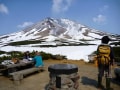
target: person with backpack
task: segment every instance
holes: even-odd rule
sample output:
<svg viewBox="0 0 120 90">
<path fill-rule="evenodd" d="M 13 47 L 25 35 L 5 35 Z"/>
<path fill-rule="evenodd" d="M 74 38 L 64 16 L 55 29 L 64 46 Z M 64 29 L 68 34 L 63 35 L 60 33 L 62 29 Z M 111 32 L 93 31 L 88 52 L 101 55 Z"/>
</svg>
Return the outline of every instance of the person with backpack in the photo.
<svg viewBox="0 0 120 90">
<path fill-rule="evenodd" d="M 103 88 L 102 83 L 102 78 L 104 75 L 105 72 L 106 82 L 106 89 L 109 90 L 110 90 L 110 81 L 111 67 L 113 64 L 114 60 L 114 56 L 113 51 L 111 47 L 108 43 L 109 43 L 110 39 L 108 36 L 103 36 L 101 40 L 101 44 L 98 46 L 97 50 L 97 54 L 98 68 L 98 88 Z"/>
</svg>

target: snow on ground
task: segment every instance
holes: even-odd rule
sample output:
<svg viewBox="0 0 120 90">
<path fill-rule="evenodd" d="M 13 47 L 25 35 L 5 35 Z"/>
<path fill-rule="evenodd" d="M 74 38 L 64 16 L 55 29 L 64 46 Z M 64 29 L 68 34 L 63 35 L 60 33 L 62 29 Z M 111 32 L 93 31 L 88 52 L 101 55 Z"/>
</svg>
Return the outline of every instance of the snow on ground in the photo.
<svg viewBox="0 0 120 90">
<path fill-rule="evenodd" d="M 68 46 L 54 47 L 45 48 L 37 47 L 21 47 L 9 46 L 1 47 L 0 50 L 9 52 L 10 51 L 34 51 L 32 50 L 38 51 L 42 51 L 48 53 L 50 53 L 54 55 L 58 54 L 66 56 L 66 58 L 73 60 L 77 60 L 84 59 L 86 61 L 88 61 L 88 55 L 95 51 L 97 49 L 97 45 L 92 45 L 88 46 Z"/>
</svg>

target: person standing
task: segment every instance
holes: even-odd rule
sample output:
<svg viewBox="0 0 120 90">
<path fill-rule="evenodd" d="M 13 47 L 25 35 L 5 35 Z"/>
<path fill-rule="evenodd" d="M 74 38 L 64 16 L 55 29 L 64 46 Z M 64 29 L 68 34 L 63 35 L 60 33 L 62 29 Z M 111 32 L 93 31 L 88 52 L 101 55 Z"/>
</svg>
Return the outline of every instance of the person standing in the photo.
<svg viewBox="0 0 120 90">
<path fill-rule="evenodd" d="M 102 84 L 102 78 L 104 75 L 105 72 L 106 82 L 106 89 L 109 90 L 110 90 L 110 81 L 111 67 L 113 64 L 114 60 L 114 56 L 113 51 L 111 47 L 108 43 L 109 43 L 110 39 L 108 36 L 103 36 L 101 40 L 101 44 L 98 46 L 97 50 L 97 54 L 98 68 L 98 88 L 102 88 L 103 87 Z"/>
<path fill-rule="evenodd" d="M 32 59 L 35 61 L 35 67 L 39 67 L 44 66 L 43 62 L 42 57 L 39 52 L 36 52 L 36 56 Z"/>
</svg>

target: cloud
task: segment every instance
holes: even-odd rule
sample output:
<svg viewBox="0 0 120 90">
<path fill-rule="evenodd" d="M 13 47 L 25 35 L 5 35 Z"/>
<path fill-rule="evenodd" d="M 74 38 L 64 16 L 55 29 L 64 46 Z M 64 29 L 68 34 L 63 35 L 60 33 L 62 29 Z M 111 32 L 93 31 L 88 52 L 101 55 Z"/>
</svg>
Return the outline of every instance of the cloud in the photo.
<svg viewBox="0 0 120 90">
<path fill-rule="evenodd" d="M 107 5 L 102 6 L 104 7 L 99 8 L 99 12 L 101 13 L 103 13 L 98 15 L 95 17 L 93 17 L 93 21 L 96 23 L 101 24 L 106 24 L 106 20 L 107 20 L 105 13 L 109 8 L 109 6 Z M 101 15 L 103 14 L 104 14 L 105 15 Z"/>
<path fill-rule="evenodd" d="M 8 9 L 4 4 L 0 4 L 0 13 L 3 13 L 8 14 Z"/>
<path fill-rule="evenodd" d="M 53 2 L 52 9 L 53 13 L 58 13 L 67 11 L 71 5 L 71 4 L 73 0 L 53 0 Z"/>
<path fill-rule="evenodd" d="M 106 17 L 103 15 L 99 14 L 98 16 L 93 18 L 93 21 L 100 24 L 104 24 L 106 21 Z"/>
<path fill-rule="evenodd" d="M 101 11 L 99 12 L 103 12 L 107 10 L 108 10 L 109 6 L 107 5 L 105 5 L 99 9 Z"/>
<path fill-rule="evenodd" d="M 23 24 L 16 26 L 19 28 L 24 28 L 33 24 L 32 22 L 24 22 Z"/>
</svg>

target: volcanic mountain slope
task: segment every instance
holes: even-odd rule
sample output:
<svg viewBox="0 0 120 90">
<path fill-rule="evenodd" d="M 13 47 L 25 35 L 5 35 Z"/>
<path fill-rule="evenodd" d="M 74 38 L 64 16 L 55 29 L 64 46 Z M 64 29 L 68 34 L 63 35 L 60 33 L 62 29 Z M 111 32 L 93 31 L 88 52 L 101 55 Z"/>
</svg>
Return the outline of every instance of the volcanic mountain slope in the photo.
<svg viewBox="0 0 120 90">
<path fill-rule="evenodd" d="M 25 29 L 18 32 L 13 33 L 5 35 L 0 36 L 0 44 L 6 45 L 12 42 L 27 41 L 40 41 L 39 43 L 48 45 L 49 44 L 59 45 L 62 44 L 66 45 L 75 44 L 75 45 L 80 44 L 96 44 L 95 40 L 99 40 L 102 36 L 107 35 L 115 39 L 120 36 L 116 35 L 115 35 L 104 32 L 90 28 L 89 27 L 67 19 L 59 19 L 47 18 L 43 20 L 34 24 L 33 25 L 26 28 Z"/>
</svg>

